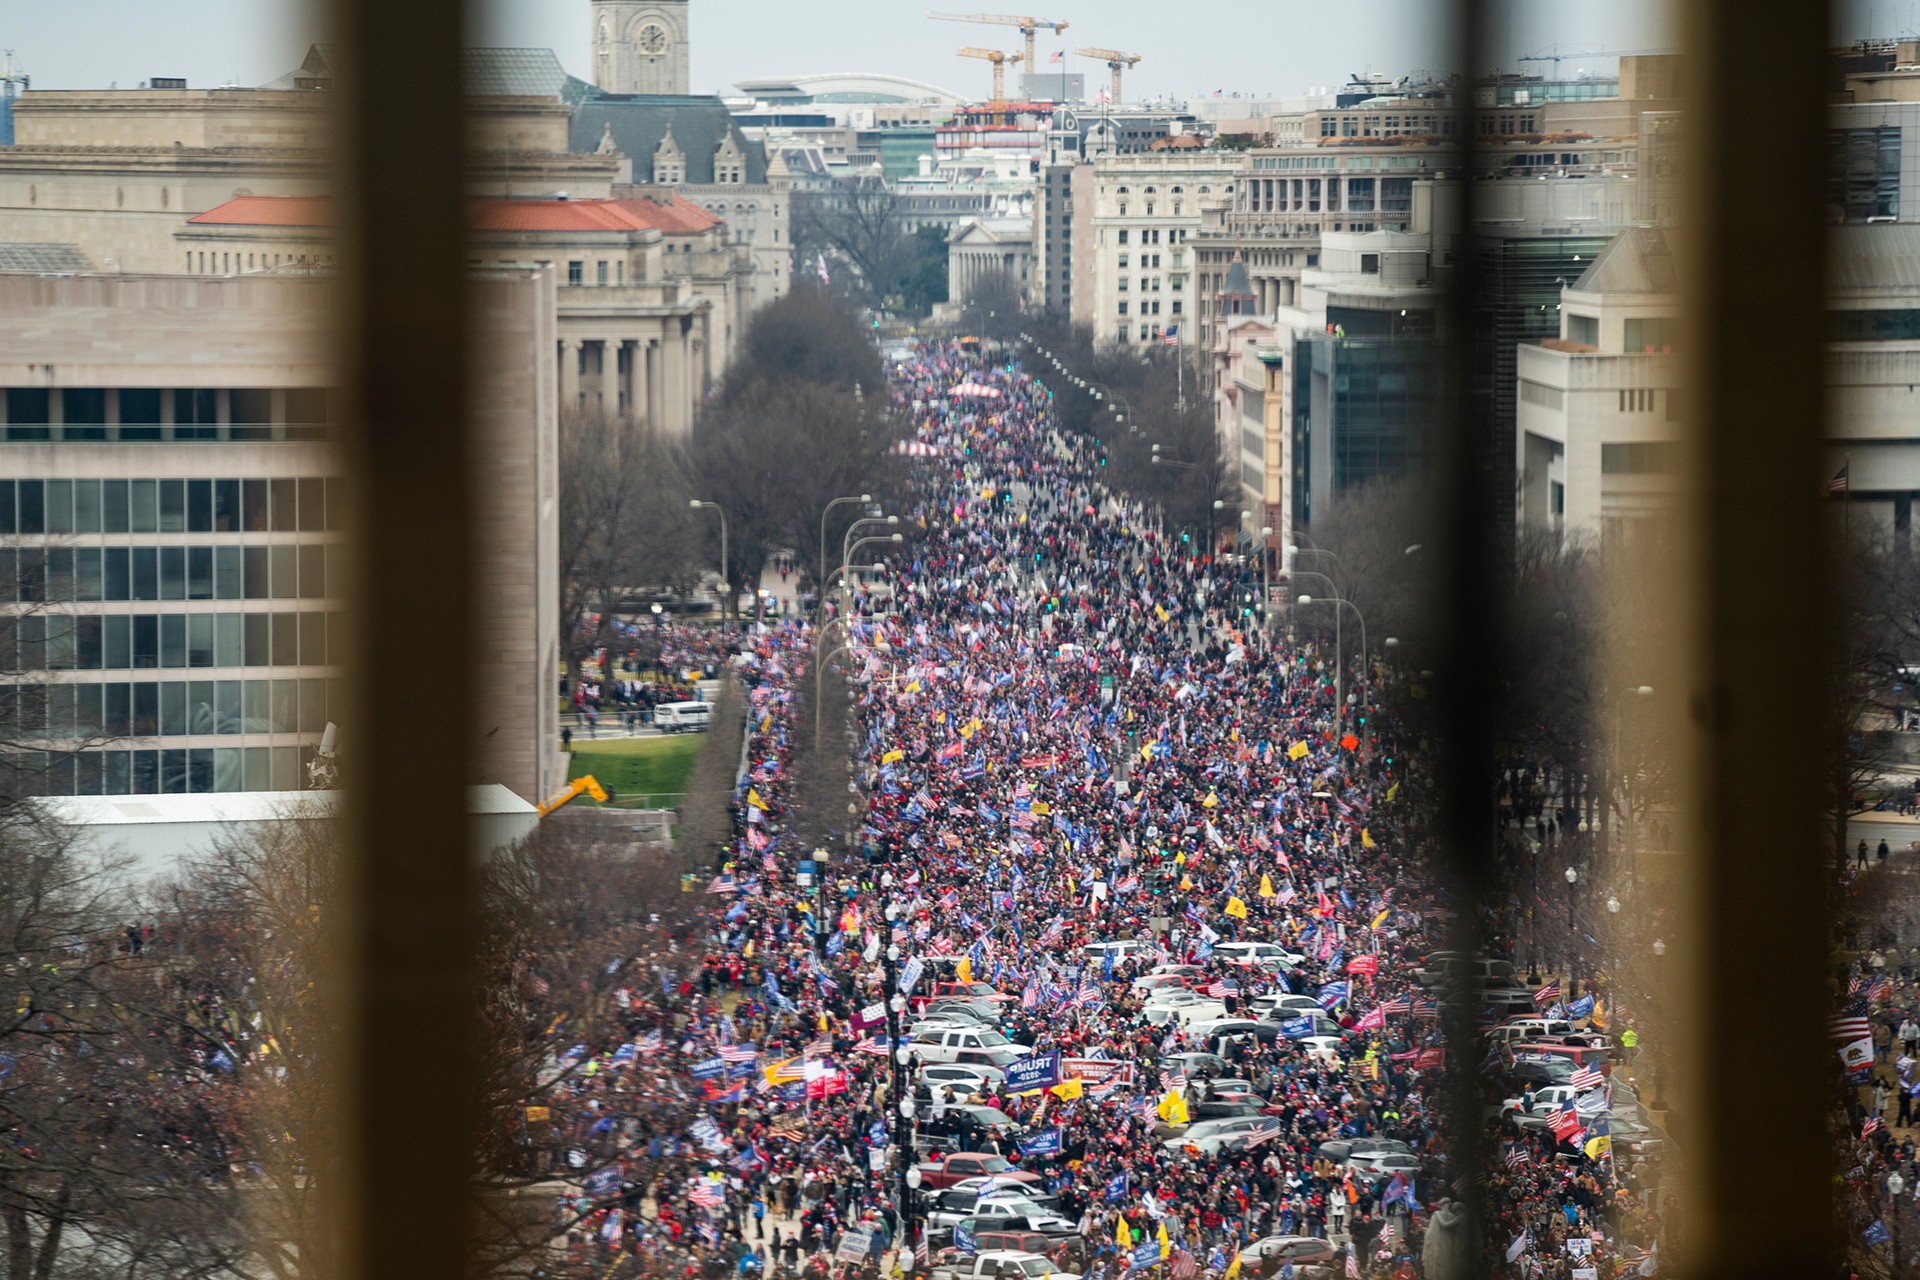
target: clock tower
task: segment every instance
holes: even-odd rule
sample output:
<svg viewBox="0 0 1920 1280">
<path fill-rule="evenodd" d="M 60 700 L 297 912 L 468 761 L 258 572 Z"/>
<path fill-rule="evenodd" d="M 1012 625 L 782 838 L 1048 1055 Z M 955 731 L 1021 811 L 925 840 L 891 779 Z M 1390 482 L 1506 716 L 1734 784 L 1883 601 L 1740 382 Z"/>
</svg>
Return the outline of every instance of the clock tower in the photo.
<svg viewBox="0 0 1920 1280">
<path fill-rule="evenodd" d="M 689 92 L 689 0 L 592 0 L 593 46 L 593 80 L 598 88 L 610 93 L 688 96 Z"/>
</svg>

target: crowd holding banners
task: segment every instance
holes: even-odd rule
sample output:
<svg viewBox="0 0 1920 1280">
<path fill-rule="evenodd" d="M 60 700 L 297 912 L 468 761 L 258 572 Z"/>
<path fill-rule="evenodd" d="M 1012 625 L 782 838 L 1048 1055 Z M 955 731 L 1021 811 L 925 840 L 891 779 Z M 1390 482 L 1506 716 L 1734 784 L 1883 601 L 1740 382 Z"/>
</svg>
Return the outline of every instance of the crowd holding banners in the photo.
<svg viewBox="0 0 1920 1280">
<path fill-rule="evenodd" d="M 1443 896 L 1404 815 L 1432 789 L 1387 715 L 1336 719 L 1333 669 L 1313 646 L 1266 645 L 1236 629 L 1243 572 L 1159 537 L 1148 514 L 1098 484 L 1098 446 L 1053 431 L 1047 391 L 1016 368 L 934 345 L 896 367 L 895 400 L 927 447 L 905 560 L 850 620 L 865 809 L 856 864 L 818 862 L 788 834 L 789 722 L 814 639 L 806 623 L 784 621 L 741 633 L 733 663 L 749 690 L 747 770 L 735 798 L 735 838 L 714 865 L 706 925 L 679 967 L 654 964 L 651 983 L 627 971 L 627 1017 L 575 1049 L 597 1066 L 621 1163 L 567 1206 L 604 1252 L 631 1254 L 649 1268 L 866 1270 L 894 1246 L 885 1150 L 894 1126 L 880 952 L 897 943 L 912 974 L 953 971 L 1007 995 L 1001 1027 L 1015 1042 L 1060 1055 L 1059 1083 L 984 1099 L 1012 1122 L 964 1139 L 1038 1174 L 1087 1243 L 1086 1270 L 1107 1277 L 1164 1264 L 1174 1276 L 1320 1269 L 1246 1262 L 1240 1247 L 1271 1233 L 1338 1238 L 1345 1275 L 1418 1275 L 1433 1208 L 1450 1197 L 1438 1100 L 1439 1024 L 1411 972 L 1437 942 Z M 1603 1123 L 1513 1142 L 1490 1177 L 1500 1264 L 1512 1275 L 1653 1274 L 1658 1224 L 1615 1174 Z M 1253 1142 L 1199 1155 L 1162 1139 L 1212 1087 L 1165 1056 L 1194 1048 L 1178 1022 L 1150 1021 L 1133 980 L 1173 960 L 1199 967 L 1208 994 L 1241 1011 L 1259 996 L 1283 991 L 1313 996 L 1343 1031 L 1336 1040 L 1255 1037 L 1222 1049 L 1273 1121 Z M 1322 1143 L 1368 1136 L 1404 1140 L 1419 1167 L 1376 1178 L 1329 1159 Z M 1232 964 L 1220 947 L 1243 939 L 1279 943 L 1304 959 L 1286 969 Z M 653 1101 L 697 1118 L 665 1133 L 622 1090 L 644 1074 Z M 762 1240 L 758 1205 L 799 1217 L 798 1239 Z M 1085 949 L 1115 939 L 1143 940 L 1125 955 Z M 923 1219 L 909 1224 L 908 1245 L 928 1246 Z"/>
</svg>

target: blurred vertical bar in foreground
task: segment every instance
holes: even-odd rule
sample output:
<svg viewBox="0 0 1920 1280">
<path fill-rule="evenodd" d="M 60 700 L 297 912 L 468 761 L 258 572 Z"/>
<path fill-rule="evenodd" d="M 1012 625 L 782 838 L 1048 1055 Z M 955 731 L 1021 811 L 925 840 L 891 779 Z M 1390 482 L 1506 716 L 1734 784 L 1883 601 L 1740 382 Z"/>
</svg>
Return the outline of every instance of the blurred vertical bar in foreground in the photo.
<svg viewBox="0 0 1920 1280">
<path fill-rule="evenodd" d="M 1688 0 L 1685 34 L 1689 64 L 1681 241 L 1688 331 L 1686 401 L 1697 425 L 1688 442 L 1677 535 L 1688 540 L 1668 591 L 1689 625 L 1672 670 L 1687 694 L 1682 778 L 1675 791 L 1684 809 L 1685 897 L 1669 963 L 1678 1008 L 1669 1023 L 1683 1063 L 1674 1113 L 1686 1123 L 1682 1234 L 1684 1274 L 1699 1276 L 1829 1275 L 1837 1264 L 1829 1213 L 1831 1154 L 1824 1127 L 1835 1064 L 1826 1033 L 1826 923 L 1817 770 L 1811 758 L 1834 623 L 1826 530 L 1818 510 L 1823 419 L 1825 88 L 1829 6 L 1816 0 Z M 1753 996 L 1757 962 L 1765 967 L 1771 1023 L 1763 1069 L 1749 1038 L 1728 1029 Z"/>
<path fill-rule="evenodd" d="M 348 1035 L 334 1050 L 344 1104 L 338 1127 L 342 1175 L 330 1206 L 339 1276 L 426 1279 L 463 1275 L 469 1264 L 471 1170 L 477 1089 L 473 1073 L 476 876 L 466 832 L 467 702 L 472 584 L 464 245 L 463 4 L 456 0 L 333 0 L 333 20 L 344 64 L 339 96 L 344 464 L 356 497 L 351 711 L 342 725 L 349 857 L 343 918 L 334 924 Z"/>
</svg>

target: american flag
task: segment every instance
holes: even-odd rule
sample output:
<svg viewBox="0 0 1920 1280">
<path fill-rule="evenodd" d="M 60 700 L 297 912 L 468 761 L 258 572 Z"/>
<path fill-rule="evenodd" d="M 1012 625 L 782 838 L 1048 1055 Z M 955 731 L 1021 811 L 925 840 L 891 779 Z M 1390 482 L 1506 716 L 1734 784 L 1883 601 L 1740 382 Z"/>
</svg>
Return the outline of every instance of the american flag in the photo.
<svg viewBox="0 0 1920 1280">
<path fill-rule="evenodd" d="M 689 1191 L 688 1198 L 694 1204 L 704 1208 L 712 1209 L 721 1207 L 724 1203 L 724 1194 L 716 1184 L 707 1179 L 699 1179 Z"/>
<path fill-rule="evenodd" d="M 1169 1089 L 1182 1088 L 1188 1083 L 1185 1073 L 1177 1068 L 1163 1074 L 1162 1081 L 1163 1085 Z"/>
<path fill-rule="evenodd" d="M 1049 62 L 1052 64 L 1063 64 L 1064 60 L 1064 51 L 1060 50 L 1056 50 L 1049 54 Z"/>
<path fill-rule="evenodd" d="M 1829 495 L 1844 494 L 1848 492 L 1850 485 L 1850 458 L 1825 484 L 1825 493 Z"/>
<path fill-rule="evenodd" d="M 1510 1147 L 1506 1155 L 1505 1162 L 1509 1170 L 1517 1170 L 1527 1165 L 1530 1159 L 1527 1149 L 1524 1145 L 1517 1143 Z"/>
<path fill-rule="evenodd" d="M 1347 1248 L 1345 1268 L 1345 1275 L 1353 1280 L 1358 1280 L 1361 1274 L 1359 1264 L 1357 1248 L 1350 1242 Z"/>
<path fill-rule="evenodd" d="M 1023 989 L 1021 1003 L 1023 1009 L 1031 1009 L 1037 1007 L 1040 1001 L 1040 995 L 1037 982 L 1029 981 Z"/>
<path fill-rule="evenodd" d="M 1429 999 L 1416 999 L 1411 1006 L 1411 1014 L 1415 1019 L 1436 1020 L 1438 1016 L 1437 1003 Z"/>
<path fill-rule="evenodd" d="M 928 944 L 927 950 L 934 955 L 944 955 L 951 954 L 955 949 L 954 944 L 948 936 L 943 933 L 939 936 L 932 939 Z"/>
<path fill-rule="evenodd" d="M 741 1044 L 727 1045 L 719 1047 L 717 1056 L 726 1062 L 733 1063 L 755 1062 L 757 1055 L 756 1047 L 750 1043 Z"/>
<path fill-rule="evenodd" d="M 823 1033 L 807 1044 L 803 1050 L 803 1055 L 807 1057 L 814 1057 L 823 1056 L 833 1051 L 833 1041 L 830 1035 Z"/>
<path fill-rule="evenodd" d="M 1881 1118 L 1877 1114 L 1868 1117 L 1863 1124 L 1860 1137 L 1864 1141 L 1880 1129 L 1882 1124 Z"/>
<path fill-rule="evenodd" d="M 1245 1142 L 1245 1146 L 1250 1149 L 1280 1136 L 1282 1131 L 1281 1127 L 1277 1122 L 1273 1123 L 1262 1122 L 1259 1126 L 1249 1133 Z"/>
<path fill-rule="evenodd" d="M 1550 980 L 1547 984 L 1532 994 L 1535 1005 L 1545 1005 L 1559 1000 L 1561 995 L 1561 988 L 1556 980 Z"/>
<path fill-rule="evenodd" d="M 1210 997 L 1217 998 L 1238 994 L 1238 984 L 1217 978 L 1207 987 L 1207 993 Z"/>
<path fill-rule="evenodd" d="M 1411 1012 L 1411 1004 L 1406 998 L 1396 998 L 1382 1002 L 1378 1007 L 1381 1012 L 1386 1015 L 1405 1014 Z"/>
<path fill-rule="evenodd" d="M 1875 982 L 1869 992 L 1869 999 L 1878 1002 L 1885 1002 L 1891 999 L 1893 992 L 1893 985 L 1889 977 L 1881 976 Z"/>
<path fill-rule="evenodd" d="M 1193 1254 L 1185 1249 L 1177 1249 L 1172 1256 L 1169 1274 L 1173 1280 L 1192 1280 L 1199 1275 L 1201 1269 L 1200 1264 Z"/>
<path fill-rule="evenodd" d="M 1165 345 L 1173 346 L 1178 344 L 1178 326 L 1168 326 L 1161 334 L 1161 342 Z"/>
<path fill-rule="evenodd" d="M 770 1136 L 795 1140 L 804 1136 L 804 1121 L 798 1116 L 783 1116 L 774 1120 L 770 1130 Z"/>
<path fill-rule="evenodd" d="M 663 1033 L 658 1029 L 654 1029 L 646 1034 L 638 1043 L 639 1052 L 644 1055 L 651 1055 L 659 1052 L 664 1048 Z"/>
<path fill-rule="evenodd" d="M 1071 1003 L 1072 1007 L 1085 1008 L 1101 1003 L 1099 987 L 1090 980 L 1082 983 Z"/>
<path fill-rule="evenodd" d="M 1056 942 L 1064 933 L 1066 926 L 1064 920 L 1056 918 L 1049 926 L 1039 941 L 1042 946 L 1049 946 Z"/>
<path fill-rule="evenodd" d="M 1550 1125 L 1557 1139 L 1564 1141 L 1584 1127 L 1570 1099 L 1559 1111 L 1555 1112 L 1550 1121 Z"/>
<path fill-rule="evenodd" d="M 1857 969 L 1849 976 L 1848 991 L 1849 995 L 1857 995 L 1863 985 L 1861 976 Z"/>
<path fill-rule="evenodd" d="M 1833 1039 L 1847 1043 L 1871 1037 L 1870 1021 L 1865 1017 L 1854 1017 L 1836 1016 L 1830 1020 L 1830 1029 Z"/>
<path fill-rule="evenodd" d="M 1598 1069 L 1591 1067 L 1580 1067 L 1569 1078 L 1569 1085 L 1577 1092 L 1584 1092 L 1602 1087 L 1605 1078 Z"/>
</svg>

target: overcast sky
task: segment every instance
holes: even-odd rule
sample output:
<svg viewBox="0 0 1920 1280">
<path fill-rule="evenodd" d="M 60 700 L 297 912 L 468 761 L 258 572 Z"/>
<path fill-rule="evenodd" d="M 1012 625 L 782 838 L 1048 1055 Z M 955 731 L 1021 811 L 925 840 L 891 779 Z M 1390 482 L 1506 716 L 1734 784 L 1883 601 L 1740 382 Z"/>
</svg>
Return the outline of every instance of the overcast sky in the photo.
<svg viewBox="0 0 1920 1280">
<path fill-rule="evenodd" d="M 1437 69 L 1436 28 L 1424 18 L 1435 6 L 1403 0 L 1223 0 L 1071 0 L 1039 7 L 1072 28 L 1042 49 L 1091 44 L 1143 54 L 1128 83 L 1127 97 L 1225 92 L 1292 93 L 1341 82 L 1352 72 Z M 185 76 L 194 86 L 262 83 L 294 67 L 320 30 L 303 0 L 0 0 L 0 48 L 10 48 L 39 88 L 128 87 L 152 76 Z M 962 43 L 1017 49 L 1017 31 L 927 20 L 935 6 L 961 12 L 1012 7 L 948 0 L 912 5 L 898 0 L 692 0 L 694 91 L 721 92 L 741 78 L 836 71 L 886 71 L 985 96 L 988 67 L 953 55 Z M 1671 38 L 1662 15 L 1675 6 L 1655 0 L 1506 0 L 1511 14 L 1497 53 L 1505 63 L 1555 46 L 1574 52 L 1668 47 Z M 588 78 L 589 0 L 478 0 L 478 43 L 552 47 L 570 72 Z M 1856 5 L 1848 36 L 1914 28 L 1920 0 Z M 1610 69 L 1606 60 L 1568 59 L 1561 68 Z M 1094 85 L 1104 67 L 1072 59 Z"/>
</svg>

